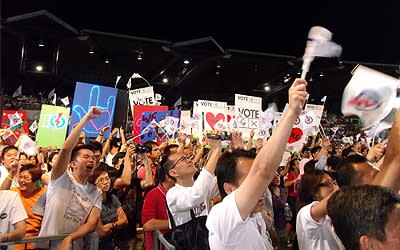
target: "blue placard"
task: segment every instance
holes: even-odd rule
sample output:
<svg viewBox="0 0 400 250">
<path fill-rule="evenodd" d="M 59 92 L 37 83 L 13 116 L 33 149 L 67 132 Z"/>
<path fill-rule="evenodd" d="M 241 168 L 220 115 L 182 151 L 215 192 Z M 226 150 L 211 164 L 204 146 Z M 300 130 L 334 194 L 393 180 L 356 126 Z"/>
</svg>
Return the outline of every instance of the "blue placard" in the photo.
<svg viewBox="0 0 400 250">
<path fill-rule="evenodd" d="M 77 82 L 76 85 L 73 104 L 72 106 L 71 119 L 68 133 L 70 133 L 73 125 L 79 122 L 88 111 L 91 106 L 96 106 L 100 108 L 103 112 L 103 114 L 87 123 L 83 129 L 85 133 L 86 137 L 97 137 L 97 136 L 102 128 L 107 126 L 111 126 L 113 121 L 114 111 L 116 101 L 117 89 L 115 88 L 107 87 L 99 85 Z M 103 137 L 109 137 L 110 131 L 112 130 L 107 130 Z"/>
<path fill-rule="evenodd" d="M 180 119 L 180 115 L 181 110 L 171 110 L 167 111 L 145 112 L 142 113 L 141 126 L 141 132 L 149 125 L 152 120 L 159 122 L 163 120 L 168 116 L 171 116 Z M 168 138 L 172 135 L 165 135 L 165 130 L 161 128 L 153 128 L 147 133 L 145 133 L 140 136 L 140 142 L 145 142 L 151 140 L 157 139 L 158 140 L 164 139 L 168 137 Z M 179 127 L 180 120 L 179 121 L 177 126 Z M 176 133 L 174 136 L 177 137 Z"/>
</svg>

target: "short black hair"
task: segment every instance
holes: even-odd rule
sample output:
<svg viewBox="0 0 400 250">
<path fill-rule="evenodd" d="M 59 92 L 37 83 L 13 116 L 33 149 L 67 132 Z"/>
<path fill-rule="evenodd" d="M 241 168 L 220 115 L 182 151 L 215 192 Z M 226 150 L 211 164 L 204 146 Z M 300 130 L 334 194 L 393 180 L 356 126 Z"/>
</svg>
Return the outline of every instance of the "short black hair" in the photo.
<svg viewBox="0 0 400 250">
<path fill-rule="evenodd" d="M 142 144 L 145 146 L 147 146 L 152 148 L 156 146 L 158 146 L 158 144 L 156 142 L 152 141 L 148 141 Z"/>
<path fill-rule="evenodd" d="M 342 151 L 342 157 L 345 158 L 351 153 L 355 153 L 355 151 L 354 151 L 353 147 L 349 147 L 343 150 Z"/>
<path fill-rule="evenodd" d="M 167 175 L 176 182 L 176 178 L 172 177 L 169 173 L 169 170 L 172 168 L 173 164 L 173 160 L 172 162 L 169 158 L 173 153 L 168 153 L 164 155 L 163 155 L 162 159 L 157 170 L 157 174 L 159 181 L 159 182 L 163 182 L 165 179 L 165 175 Z"/>
<path fill-rule="evenodd" d="M 322 147 L 320 146 L 316 146 L 314 147 L 309 151 L 313 154 L 315 154 L 317 151 L 322 149 Z"/>
<path fill-rule="evenodd" d="M 17 150 L 18 152 L 18 148 L 12 145 L 11 145 L 4 147 L 1 154 L 2 160 L 4 160 L 4 157 L 7 152 L 13 149 Z"/>
<path fill-rule="evenodd" d="M 238 176 L 236 171 L 237 167 L 237 163 L 240 158 L 254 159 L 257 155 L 253 151 L 239 150 L 235 150 L 231 152 L 226 152 L 222 154 L 217 163 L 217 168 L 216 166 L 215 174 L 217 178 L 218 187 L 222 198 L 228 196 L 223 187 L 225 183 L 229 183 L 237 185 Z"/>
<path fill-rule="evenodd" d="M 83 149 L 87 149 L 92 151 L 94 154 L 94 151 L 91 145 L 89 144 L 82 144 L 84 145 L 75 146 L 72 151 L 71 155 L 70 162 L 74 161 L 78 155 L 79 151 Z"/>
<path fill-rule="evenodd" d="M 94 142 L 90 142 L 89 145 L 91 145 L 93 149 L 93 151 L 98 151 L 102 152 L 103 151 L 103 147 L 102 144 L 96 141 Z"/>
<path fill-rule="evenodd" d="M 337 182 L 340 187 L 352 185 L 354 176 L 355 177 L 357 177 L 357 174 L 354 168 L 353 164 L 356 163 L 361 163 L 368 162 L 366 158 L 362 155 L 358 154 L 354 155 L 352 155 L 346 158 L 341 160 L 338 164 L 337 173 Z"/>
<path fill-rule="evenodd" d="M 164 148 L 164 154 L 166 154 L 170 153 L 172 148 L 176 148 L 180 147 L 176 144 L 171 144 L 167 146 Z"/>
<path fill-rule="evenodd" d="M 352 186 L 344 187 L 332 195 L 328 202 L 327 209 L 328 216 L 331 218 L 335 231 L 346 249 L 356 250 L 360 249 L 360 237 L 365 236 L 372 237 L 382 242 L 386 241 L 385 227 L 388 222 L 389 215 L 400 202 L 400 195 L 389 189 L 381 186 L 365 185 L 360 186 Z"/>
<path fill-rule="evenodd" d="M 306 164 L 305 162 L 304 168 L 304 172 L 308 172 L 316 170 L 315 169 L 315 164 L 319 161 L 315 160 L 309 160 Z"/>
<path fill-rule="evenodd" d="M 118 152 L 112 159 L 112 165 L 117 165 L 119 160 L 124 158 L 126 154 L 125 152 Z"/>
</svg>

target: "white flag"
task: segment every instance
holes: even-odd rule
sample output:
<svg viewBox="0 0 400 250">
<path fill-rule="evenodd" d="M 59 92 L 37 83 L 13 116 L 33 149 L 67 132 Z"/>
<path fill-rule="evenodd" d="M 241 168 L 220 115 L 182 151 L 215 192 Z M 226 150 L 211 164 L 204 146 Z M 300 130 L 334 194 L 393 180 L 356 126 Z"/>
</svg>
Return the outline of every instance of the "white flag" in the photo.
<svg viewBox="0 0 400 250">
<path fill-rule="evenodd" d="M 8 116 L 10 123 L 10 127 L 13 127 L 18 125 L 22 123 L 23 121 L 21 117 L 18 113 L 17 111 L 15 114 L 8 114 Z"/>
<path fill-rule="evenodd" d="M 116 85 L 119 81 L 121 77 L 122 76 L 117 76 L 116 83 Z"/>
<path fill-rule="evenodd" d="M 182 106 L 182 97 L 180 97 L 174 104 L 174 109 L 177 109 Z"/>
<path fill-rule="evenodd" d="M 69 104 L 69 100 L 68 96 L 66 97 L 61 99 L 61 100 L 64 105 L 64 106 L 68 106 Z"/>
<path fill-rule="evenodd" d="M 331 41 L 332 37 L 332 33 L 328 30 L 320 26 L 315 26 L 310 29 L 308 35 L 307 42 L 304 55 L 303 56 L 302 75 L 300 77 L 304 79 L 309 70 L 311 63 L 314 59 L 314 57 L 339 57 L 342 51 L 342 47 L 339 45 Z"/>
<path fill-rule="evenodd" d="M 24 152 L 28 155 L 35 155 L 38 153 L 39 149 L 38 145 L 31 139 L 26 134 L 22 134 L 19 138 L 18 140 L 19 142 L 18 149 Z"/>
<path fill-rule="evenodd" d="M 38 128 L 36 119 L 31 125 L 29 128 L 29 129 L 33 134 Z"/>
<path fill-rule="evenodd" d="M 155 99 L 158 101 L 159 101 L 163 98 L 162 97 L 161 95 L 156 93 L 155 95 Z"/>
<path fill-rule="evenodd" d="M 22 94 L 22 85 L 20 85 L 15 91 L 13 94 L 12 98 L 14 98 Z"/>
<path fill-rule="evenodd" d="M 321 102 L 325 102 L 327 97 L 328 96 L 324 96 L 321 100 Z"/>
<path fill-rule="evenodd" d="M 56 105 L 56 95 L 54 92 L 53 99 L 51 102 L 53 105 Z"/>
<path fill-rule="evenodd" d="M 48 95 L 48 99 L 53 99 L 53 95 L 55 94 L 55 88 L 53 88 Z"/>
</svg>

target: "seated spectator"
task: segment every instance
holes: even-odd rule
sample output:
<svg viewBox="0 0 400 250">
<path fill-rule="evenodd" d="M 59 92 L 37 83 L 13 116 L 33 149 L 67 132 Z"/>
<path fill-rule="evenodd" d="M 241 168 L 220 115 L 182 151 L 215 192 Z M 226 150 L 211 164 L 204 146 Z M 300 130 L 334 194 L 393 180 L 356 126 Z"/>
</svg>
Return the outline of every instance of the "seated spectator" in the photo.
<svg viewBox="0 0 400 250">
<path fill-rule="evenodd" d="M 169 226 L 167 210 L 166 205 L 166 194 L 170 188 L 174 186 L 175 182 L 168 174 L 164 166 L 164 162 L 161 162 L 157 173 L 160 182 L 157 187 L 149 191 L 145 197 L 142 212 L 142 218 L 143 228 L 145 232 L 145 241 L 146 247 L 145 249 L 149 250 L 153 250 L 153 232 L 159 230 L 164 234 L 169 231 Z M 165 154 L 164 161 L 169 157 Z"/>
<path fill-rule="evenodd" d="M 100 116 L 102 113 L 100 109 L 92 106 L 88 113 L 81 119 L 65 141 L 54 165 L 52 170 L 51 179 L 46 197 L 46 206 L 39 236 L 46 236 L 55 235 L 63 233 L 71 233 L 61 242 L 52 242 L 51 249 L 70 249 L 74 244 L 74 248 L 83 249 L 83 242 L 82 238 L 96 229 L 100 217 L 102 202 L 102 195 L 100 190 L 95 186 L 87 182 L 88 178 L 92 173 L 95 166 L 95 159 L 93 150 L 90 146 L 84 145 L 75 147 L 77 141 L 83 128 L 87 122 Z M 49 248 L 44 244 L 36 244 L 41 248 Z M 72 169 L 72 173 L 66 170 L 69 164 Z"/>
<path fill-rule="evenodd" d="M 109 192 L 112 187 L 112 183 L 105 166 L 100 165 L 94 170 L 93 175 L 89 178 L 89 182 L 94 184 L 101 189 L 102 193 L 102 209 L 99 223 L 97 227 L 101 239 L 99 243 L 99 249 L 106 250 L 111 250 L 115 248 L 114 238 L 115 234 L 117 234 L 120 229 L 128 225 L 128 220 L 121 206 L 121 204 L 117 197 Z"/>
<path fill-rule="evenodd" d="M 300 210 L 297 215 L 296 229 L 298 242 L 300 250 L 309 250 L 316 249 L 321 250 L 332 249 L 345 250 L 332 228 L 330 219 L 327 215 L 326 207 L 329 199 L 334 192 L 338 190 L 338 187 L 336 183 L 330 176 L 328 172 L 315 169 L 316 170 L 305 172 L 305 173 L 300 181 L 298 188 L 298 197 Z"/>
<path fill-rule="evenodd" d="M 25 234 L 26 226 L 25 220 L 27 219 L 27 215 L 20 198 L 16 192 L 7 190 L 0 190 L 0 200 L 3 202 L 0 202 L 0 212 L 1 216 L 0 223 L 0 242 L 4 242 L 15 241 L 23 238 Z"/>
<path fill-rule="evenodd" d="M 346 249 L 357 250 L 361 249 L 366 250 L 390 250 L 399 249 L 400 243 L 400 232 L 399 228 L 400 214 L 400 196 L 392 190 L 380 186 L 362 185 L 364 186 L 346 187 L 342 188 L 332 196 L 328 202 L 328 214 L 331 219 L 336 233 L 339 237 Z"/>
<path fill-rule="evenodd" d="M 209 241 L 211 249 L 274 249 L 266 231 L 266 227 L 260 213 L 264 204 L 264 195 L 278 168 L 281 161 L 284 150 L 294 123 L 301 111 L 307 96 L 305 79 L 296 79 L 289 91 L 289 103 L 287 111 L 283 115 L 278 127 L 253 160 L 250 154 L 246 156 L 241 153 L 229 152 L 224 153 L 218 162 L 217 172 L 218 186 L 223 200 L 212 208 L 207 220 L 206 224 L 209 231 Z"/>
</svg>

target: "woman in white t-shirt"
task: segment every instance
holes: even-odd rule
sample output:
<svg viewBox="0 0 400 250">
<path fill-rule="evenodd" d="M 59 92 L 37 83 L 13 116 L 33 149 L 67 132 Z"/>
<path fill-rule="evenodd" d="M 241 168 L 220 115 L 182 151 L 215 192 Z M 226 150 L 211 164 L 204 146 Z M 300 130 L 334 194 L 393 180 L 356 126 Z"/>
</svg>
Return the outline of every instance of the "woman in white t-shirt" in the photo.
<svg viewBox="0 0 400 250">
<path fill-rule="evenodd" d="M 323 250 L 343 250 L 345 249 L 334 231 L 331 220 L 327 214 L 327 203 L 332 194 L 339 189 L 338 185 L 336 183 L 331 177 L 328 172 L 319 170 L 312 170 L 305 173 L 302 178 L 298 187 L 298 207 L 302 207 L 297 215 L 296 231 L 300 250 L 310 250 L 314 249 Z"/>
</svg>

